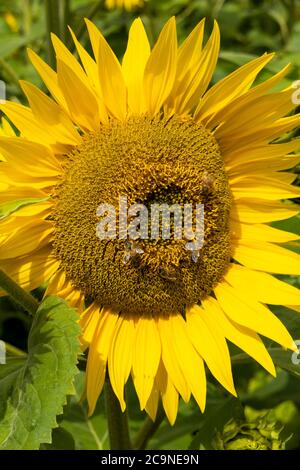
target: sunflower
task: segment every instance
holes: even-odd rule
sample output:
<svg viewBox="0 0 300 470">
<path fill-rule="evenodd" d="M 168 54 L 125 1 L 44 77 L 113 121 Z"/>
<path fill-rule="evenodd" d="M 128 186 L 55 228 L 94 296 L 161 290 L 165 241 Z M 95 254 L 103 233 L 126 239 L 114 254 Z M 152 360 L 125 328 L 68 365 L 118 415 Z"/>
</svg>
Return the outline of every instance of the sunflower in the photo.
<svg viewBox="0 0 300 470">
<path fill-rule="evenodd" d="M 6 161 L 1 163 L 1 181 L 9 187 L 1 196 L 1 202 L 21 200 L 23 205 L 1 222 L 1 266 L 24 289 L 31 290 L 48 281 L 47 294 L 57 294 L 79 310 L 83 347 L 88 348 L 86 395 L 92 415 L 107 374 L 121 407 L 125 411 L 124 387 L 131 375 L 141 406 L 154 420 L 160 399 L 170 423 L 175 423 L 180 395 L 186 403 L 193 395 L 201 410 L 205 409 L 206 393 L 205 364 L 216 379 L 232 394 L 236 396 L 227 341 L 234 343 L 275 376 L 275 367 L 260 335 L 294 351 L 295 344 L 285 327 L 266 305 L 285 305 L 297 309 L 300 304 L 300 293 L 271 274 L 300 274 L 299 255 L 281 246 L 300 237 L 269 226 L 271 222 L 289 218 L 298 213 L 297 204 L 281 200 L 299 197 L 300 189 L 292 185 L 295 176 L 289 170 L 299 162 L 299 139 L 275 143 L 279 136 L 297 127 L 300 122 L 300 115 L 293 115 L 292 88 L 269 93 L 289 71 L 288 66 L 263 83 L 252 86 L 258 74 L 273 59 L 273 54 L 266 54 L 247 63 L 208 89 L 217 61 L 220 43 L 219 30 L 216 21 L 207 43 L 202 47 L 204 20 L 198 24 L 181 46 L 177 46 L 175 18 L 171 18 L 163 28 L 152 51 L 141 19 L 136 19 L 131 26 L 127 48 L 121 65 L 96 25 L 86 20 L 95 60 L 88 54 L 71 31 L 80 59 L 80 64 L 54 34 L 52 39 L 57 59 L 57 72 L 29 49 L 29 57 L 51 94 L 52 99 L 29 82 L 20 81 L 30 106 L 8 101 L 0 107 L 20 132 L 20 136 L 0 136 L 0 149 Z M 141 240 L 142 249 L 128 253 L 128 239 L 100 240 L 96 235 L 97 208 L 101 202 L 115 205 L 122 194 L 134 202 L 201 203 L 205 209 L 204 245 L 196 256 L 184 248 L 181 240 Z"/>
<path fill-rule="evenodd" d="M 130 11 L 135 8 L 138 7 L 142 6 L 144 4 L 144 0 L 105 0 L 105 4 L 108 9 L 122 8 L 128 11 Z"/>
</svg>

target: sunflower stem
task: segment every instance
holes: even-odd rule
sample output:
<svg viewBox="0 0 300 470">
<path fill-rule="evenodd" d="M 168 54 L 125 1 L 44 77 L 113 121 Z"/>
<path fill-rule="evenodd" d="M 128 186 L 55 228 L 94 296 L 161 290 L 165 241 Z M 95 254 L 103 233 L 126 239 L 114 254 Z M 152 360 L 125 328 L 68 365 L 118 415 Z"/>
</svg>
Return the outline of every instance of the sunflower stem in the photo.
<svg viewBox="0 0 300 470">
<path fill-rule="evenodd" d="M 4 271 L 0 269 L 0 287 L 8 294 L 25 310 L 32 315 L 35 314 L 39 306 L 38 302 L 31 294 L 27 292 L 23 289 L 8 276 Z"/>
<path fill-rule="evenodd" d="M 48 60 L 50 65 L 55 68 L 56 62 L 55 52 L 51 40 L 51 33 L 55 33 L 60 38 L 60 13 L 59 0 L 45 0 L 45 12 L 46 18 L 47 38 Z"/>
<path fill-rule="evenodd" d="M 60 38 L 66 45 L 69 33 L 68 26 L 72 25 L 71 24 L 71 15 L 70 4 L 70 0 L 64 0 L 60 2 Z"/>
<path fill-rule="evenodd" d="M 25 357 L 27 356 L 26 352 L 25 352 L 14 346 L 6 342 L 5 343 L 6 352 L 9 353 L 14 356 L 21 357 Z"/>
<path fill-rule="evenodd" d="M 108 425 L 109 436 L 110 442 L 110 450 L 128 450 L 132 448 L 130 440 L 128 423 L 128 419 L 126 411 L 123 413 L 120 406 L 119 402 L 112 388 L 109 380 L 107 380 L 105 387 L 106 409 Z"/>
<path fill-rule="evenodd" d="M 137 434 L 134 440 L 133 444 L 133 448 L 137 450 L 142 450 L 146 449 L 149 441 L 158 429 L 164 420 L 165 414 L 163 408 L 160 404 L 155 421 L 153 421 L 148 417 L 142 427 Z"/>
</svg>

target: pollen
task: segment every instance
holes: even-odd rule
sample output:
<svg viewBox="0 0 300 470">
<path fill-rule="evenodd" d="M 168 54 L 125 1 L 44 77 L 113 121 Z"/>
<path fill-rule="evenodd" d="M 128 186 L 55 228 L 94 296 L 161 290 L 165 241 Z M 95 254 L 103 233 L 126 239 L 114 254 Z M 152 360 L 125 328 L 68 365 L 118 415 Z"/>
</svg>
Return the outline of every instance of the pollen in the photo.
<svg viewBox="0 0 300 470">
<path fill-rule="evenodd" d="M 129 118 L 124 122 L 112 120 L 97 133 L 86 135 L 81 145 L 73 152 L 66 156 L 62 180 L 55 190 L 56 208 L 54 214 L 55 230 L 54 251 L 70 281 L 86 295 L 104 305 L 109 305 L 122 314 L 143 315 L 158 315 L 184 312 L 187 306 L 197 303 L 210 294 L 227 270 L 231 255 L 231 248 L 229 224 L 231 204 L 231 197 L 223 159 L 216 140 L 210 131 L 190 119 L 139 116 Z M 99 221 L 97 210 L 100 204 L 111 204 L 118 214 L 120 197 L 127 197 L 128 205 L 142 204 L 150 210 L 153 204 L 176 204 L 183 208 L 185 204 L 202 204 L 204 208 L 204 242 L 201 249 L 193 251 L 186 249 L 186 239 L 176 239 L 173 219 L 169 239 L 157 238 L 131 240 L 126 237 L 99 239 L 95 230 Z M 158 230 L 162 231 L 162 223 L 160 219 Z"/>
</svg>

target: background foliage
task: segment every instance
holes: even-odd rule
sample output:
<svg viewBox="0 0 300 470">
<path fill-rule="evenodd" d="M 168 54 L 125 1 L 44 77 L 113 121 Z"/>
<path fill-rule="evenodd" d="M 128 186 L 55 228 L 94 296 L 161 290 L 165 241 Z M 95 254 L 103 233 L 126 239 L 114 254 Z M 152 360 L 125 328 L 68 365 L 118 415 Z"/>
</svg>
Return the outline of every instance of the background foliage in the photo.
<svg viewBox="0 0 300 470">
<path fill-rule="evenodd" d="M 26 48 L 30 47 L 50 63 L 54 63 L 53 51 L 49 45 L 48 33 L 50 29 L 57 33 L 73 52 L 74 46 L 66 25 L 70 25 L 86 48 L 90 49 L 83 18 L 88 17 L 98 25 L 120 58 L 124 52 L 128 30 L 134 16 L 141 15 L 152 43 L 167 19 L 176 14 L 180 42 L 202 18 L 206 17 L 209 32 L 214 18 L 219 20 L 222 41 L 220 58 L 213 81 L 217 80 L 252 58 L 266 51 L 277 51 L 277 56 L 260 76 L 259 80 L 268 78 L 290 61 L 294 64 L 285 84 L 300 78 L 300 0 L 149 0 L 138 11 L 126 12 L 118 10 L 108 11 L 102 1 L 78 0 L 1 0 L 0 5 L 0 77 L 7 85 L 7 99 L 25 102 L 18 83 L 18 79 L 25 79 L 43 87 L 26 54 Z M 53 298 L 42 304 L 34 320 L 10 298 L 3 296 L 0 300 L 0 338 L 7 343 L 8 359 L 6 366 L 0 364 L 0 448 L 95 449 L 105 449 L 109 446 L 103 398 L 100 399 L 94 416 L 88 419 L 86 403 L 80 400 L 84 386 L 85 357 L 81 355 L 77 372 L 75 366 L 78 349 L 75 313 L 60 300 Z M 244 354 L 232 347 L 234 377 L 240 399 L 232 398 L 210 377 L 208 387 L 208 406 L 203 416 L 193 402 L 188 405 L 181 403 L 179 415 L 175 426 L 171 428 L 165 420 L 147 444 L 149 448 L 162 449 L 217 449 L 244 446 L 251 448 L 260 445 L 300 449 L 300 365 L 291 362 L 291 354 L 268 342 L 268 346 L 278 369 L 277 379 L 273 379 Z M 133 434 L 140 429 L 146 417 L 138 409 L 138 402 L 130 383 L 128 389 L 130 427 Z M 295 339 L 300 339 L 300 316 L 284 308 L 276 308 L 276 312 L 289 329 Z M 300 233 L 299 219 L 294 218 L 287 221 L 276 223 L 277 227 Z M 47 5 L 58 5 L 56 18 L 47 21 Z M 298 277 L 288 277 L 287 281 L 300 286 Z M 41 299 L 43 291 L 41 286 L 34 294 Z"/>
</svg>

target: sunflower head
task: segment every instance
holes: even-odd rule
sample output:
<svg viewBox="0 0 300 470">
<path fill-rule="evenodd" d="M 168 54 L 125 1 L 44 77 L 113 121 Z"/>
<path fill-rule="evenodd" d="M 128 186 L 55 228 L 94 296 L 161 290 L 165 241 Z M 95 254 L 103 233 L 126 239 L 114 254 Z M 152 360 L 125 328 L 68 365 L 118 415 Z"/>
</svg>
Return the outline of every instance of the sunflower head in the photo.
<svg viewBox="0 0 300 470">
<path fill-rule="evenodd" d="M 15 211 L 1 221 L 0 259 L 4 270 L 24 288 L 31 290 L 48 281 L 47 294 L 56 293 L 79 310 L 83 347 L 89 348 L 86 393 L 92 414 L 107 375 L 124 411 L 124 387 L 131 375 L 141 406 L 154 420 L 160 399 L 171 424 L 176 420 L 179 395 L 187 402 L 193 394 L 201 410 L 205 409 L 206 391 L 205 364 L 220 383 L 231 393 L 235 393 L 227 341 L 241 348 L 275 376 L 275 367 L 261 337 L 265 336 L 285 347 L 295 350 L 295 345 L 285 327 L 269 309 L 267 304 L 280 304 L 299 309 L 300 297 L 298 290 L 276 278 L 271 274 L 299 274 L 299 255 L 281 246 L 300 237 L 271 227 L 270 222 L 289 218 L 299 212 L 295 203 L 281 201 L 299 197 L 300 190 L 292 184 L 295 175 L 289 170 L 299 162 L 299 141 L 278 142 L 278 137 L 299 126 L 300 116 L 293 113 L 292 87 L 271 93 L 288 71 L 286 67 L 268 80 L 257 85 L 256 77 L 274 55 L 266 54 L 251 61 L 209 88 L 219 53 L 219 30 L 216 22 L 208 40 L 203 47 L 204 20 L 200 22 L 183 43 L 178 47 L 175 18 L 165 24 L 152 51 L 141 19 L 134 20 L 130 30 L 127 48 L 121 64 L 95 24 L 87 21 L 93 56 L 87 52 L 72 33 L 80 63 L 56 36 L 52 36 L 58 66 L 54 71 L 31 50 L 29 56 L 52 96 L 48 96 L 30 83 L 21 82 L 30 106 L 7 102 L 0 107 L 20 132 L 20 136 L 0 135 L 1 167 L 1 204 L 16 201 Z M 152 218 L 153 206 L 175 207 L 182 215 L 188 206 L 192 233 L 177 237 L 178 221 L 175 210 L 170 219 Z M 203 208 L 202 243 L 197 246 L 197 208 Z M 102 206 L 113 208 L 115 218 L 107 220 Z M 147 215 L 148 224 L 144 226 L 132 207 Z M 124 221 L 123 200 L 129 208 Z M 106 237 L 98 236 L 106 223 Z"/>
</svg>

